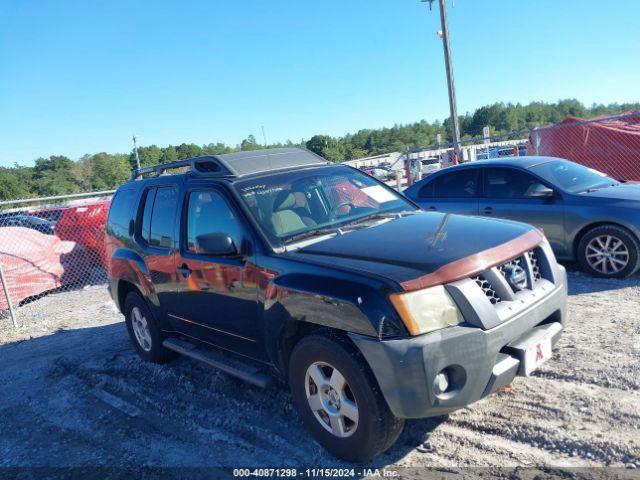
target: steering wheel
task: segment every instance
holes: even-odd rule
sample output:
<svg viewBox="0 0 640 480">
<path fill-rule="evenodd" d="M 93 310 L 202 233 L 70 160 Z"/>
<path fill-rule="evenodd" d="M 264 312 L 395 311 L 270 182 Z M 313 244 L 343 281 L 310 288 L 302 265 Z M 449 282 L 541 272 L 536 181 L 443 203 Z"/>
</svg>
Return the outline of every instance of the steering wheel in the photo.
<svg viewBox="0 0 640 480">
<path fill-rule="evenodd" d="M 355 207 L 351 202 L 347 201 L 342 201 L 344 202 L 340 202 L 333 207 L 330 214 L 332 219 L 336 218 L 339 216 L 338 211 L 341 207 L 348 206 L 350 206 L 350 209 Z"/>
</svg>

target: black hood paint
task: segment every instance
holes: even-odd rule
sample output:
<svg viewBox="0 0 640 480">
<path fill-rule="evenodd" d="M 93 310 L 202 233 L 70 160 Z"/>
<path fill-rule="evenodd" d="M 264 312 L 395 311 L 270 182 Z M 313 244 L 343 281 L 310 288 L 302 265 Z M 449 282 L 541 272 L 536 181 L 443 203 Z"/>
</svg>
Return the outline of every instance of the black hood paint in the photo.
<svg viewBox="0 0 640 480">
<path fill-rule="evenodd" d="M 510 221 L 432 212 L 420 212 L 370 227 L 353 231 L 324 240 L 285 255 L 305 261 L 311 261 L 336 268 L 342 266 L 378 276 L 382 276 L 399 283 L 430 273 L 447 264 L 505 243 L 531 231 L 533 227 L 522 223 Z"/>
</svg>

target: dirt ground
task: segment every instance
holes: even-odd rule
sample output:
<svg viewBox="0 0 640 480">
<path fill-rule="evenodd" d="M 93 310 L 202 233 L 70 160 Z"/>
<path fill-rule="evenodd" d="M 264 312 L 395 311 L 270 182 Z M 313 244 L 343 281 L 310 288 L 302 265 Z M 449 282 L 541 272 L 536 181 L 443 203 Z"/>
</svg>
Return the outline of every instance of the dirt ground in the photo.
<svg viewBox="0 0 640 480">
<path fill-rule="evenodd" d="M 324 467 L 345 465 L 314 444 L 299 421 L 286 388 L 260 390 L 185 358 L 160 367 L 140 361 L 129 344 L 122 319 L 102 286 L 92 286 L 81 290 L 49 295 L 18 310 L 22 326 L 14 331 L 8 318 L 0 319 L 0 466 L 104 466 L 134 468 L 149 466 L 309 466 Z M 409 422 L 397 444 L 371 464 L 375 467 L 546 466 L 640 466 L 640 277 L 623 281 L 595 280 L 571 270 L 570 279 L 569 322 L 553 358 L 531 378 L 518 378 L 510 392 L 501 392 L 446 417 Z"/>
</svg>

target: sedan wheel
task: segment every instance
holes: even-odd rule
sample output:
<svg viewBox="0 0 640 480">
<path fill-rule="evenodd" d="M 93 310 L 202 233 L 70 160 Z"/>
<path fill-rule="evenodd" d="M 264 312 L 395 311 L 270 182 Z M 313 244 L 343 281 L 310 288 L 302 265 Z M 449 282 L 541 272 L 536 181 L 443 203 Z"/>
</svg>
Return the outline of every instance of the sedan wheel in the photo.
<svg viewBox="0 0 640 480">
<path fill-rule="evenodd" d="M 593 228 L 585 233 L 580 239 L 577 249 L 577 259 L 584 270 L 594 276 L 608 278 L 625 278 L 631 275 L 637 270 L 640 258 L 640 245 L 637 238 L 629 231 L 616 225 L 601 225 Z"/>
<path fill-rule="evenodd" d="M 630 255 L 627 247 L 622 240 L 612 235 L 603 235 L 593 238 L 587 245 L 586 258 L 591 268 L 605 275 L 614 275 L 620 272 L 628 265 Z"/>
</svg>

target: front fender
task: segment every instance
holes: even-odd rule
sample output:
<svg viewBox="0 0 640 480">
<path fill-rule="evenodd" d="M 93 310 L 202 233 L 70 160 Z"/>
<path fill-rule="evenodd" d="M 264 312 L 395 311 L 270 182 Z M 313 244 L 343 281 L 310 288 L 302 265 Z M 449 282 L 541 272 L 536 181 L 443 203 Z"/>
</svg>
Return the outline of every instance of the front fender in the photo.
<svg viewBox="0 0 640 480">
<path fill-rule="evenodd" d="M 306 324 L 354 333 L 370 337 L 381 337 L 393 332 L 397 335 L 404 335 L 404 329 L 395 312 L 386 301 L 387 293 L 365 283 L 319 275 L 292 273 L 272 279 L 264 291 L 264 310 L 265 342 L 269 356 L 275 364 L 281 364 L 283 360 L 280 355 L 281 339 L 288 334 L 297 330 L 302 324 Z"/>
</svg>

